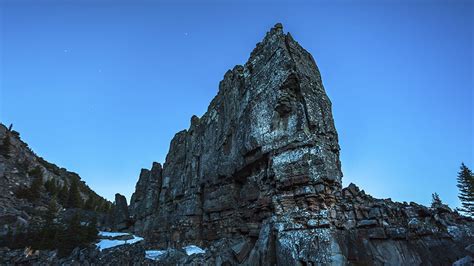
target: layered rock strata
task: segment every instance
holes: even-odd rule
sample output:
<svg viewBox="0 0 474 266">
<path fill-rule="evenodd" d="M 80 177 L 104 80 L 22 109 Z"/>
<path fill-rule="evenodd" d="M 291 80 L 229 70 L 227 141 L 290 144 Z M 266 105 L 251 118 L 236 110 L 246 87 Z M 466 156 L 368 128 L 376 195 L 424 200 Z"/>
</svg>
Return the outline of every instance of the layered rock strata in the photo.
<svg viewBox="0 0 474 266">
<path fill-rule="evenodd" d="M 406 205 L 371 198 L 352 186 L 342 191 L 338 138 L 331 111 L 331 103 L 325 92 L 317 66 L 312 56 L 297 43 L 289 33 L 284 33 L 281 24 L 277 24 L 254 49 L 247 63 L 228 71 L 219 85 L 218 95 L 213 99 L 206 113 L 200 118 L 193 115 L 189 129 L 177 133 L 171 142 L 170 149 L 163 167 L 155 163 L 151 170 L 142 170 L 129 210 L 135 220 L 134 231 L 145 236 L 149 246 L 166 248 L 194 244 L 207 246 L 212 254 L 207 260 L 215 263 L 281 265 L 332 263 L 403 264 L 434 263 L 442 256 L 445 262 L 451 262 L 465 253 L 464 244 L 472 241 L 473 222 L 449 210 L 434 210 L 418 205 Z M 449 254 L 438 253 L 447 249 Z"/>
</svg>

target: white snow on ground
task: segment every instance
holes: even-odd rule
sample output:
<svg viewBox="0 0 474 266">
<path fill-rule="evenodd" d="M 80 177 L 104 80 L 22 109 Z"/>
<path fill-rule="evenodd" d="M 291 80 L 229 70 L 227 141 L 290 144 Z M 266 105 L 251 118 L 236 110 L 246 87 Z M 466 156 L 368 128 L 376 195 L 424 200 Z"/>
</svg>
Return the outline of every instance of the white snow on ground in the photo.
<svg viewBox="0 0 474 266">
<path fill-rule="evenodd" d="M 197 254 L 205 253 L 205 250 L 204 250 L 197 246 L 193 245 L 188 245 L 190 246 L 187 246 L 183 248 L 188 256 L 190 255 Z"/>
<path fill-rule="evenodd" d="M 117 232 L 110 232 L 100 231 L 98 235 L 100 236 L 107 237 L 116 237 L 120 236 L 129 235 L 129 233 Z"/>
<path fill-rule="evenodd" d="M 105 249 L 127 244 L 132 244 L 145 240 L 141 237 L 140 237 L 133 235 L 133 239 L 123 240 L 119 240 L 101 239 L 96 245 L 99 249 L 101 251 Z M 99 232 L 99 236 L 109 236 L 114 237 L 126 235 L 130 235 L 126 233 L 102 232 Z M 107 235 L 101 234 L 102 233 L 107 233 Z"/>
<path fill-rule="evenodd" d="M 159 258 L 167 252 L 164 250 L 149 250 L 145 251 L 146 255 L 144 256 L 148 259 L 155 260 L 155 261 L 161 259 Z"/>
<path fill-rule="evenodd" d="M 99 249 L 101 251 L 105 249 L 106 249 L 118 246 L 125 244 L 123 240 L 113 240 L 103 239 L 98 243 L 96 243 L 96 245 Z"/>
<path fill-rule="evenodd" d="M 169 251 L 165 250 L 147 250 L 146 252 L 145 250 L 146 256 L 144 256 L 148 259 L 157 261 L 161 259 L 163 255 L 164 255 Z M 190 246 L 183 247 L 183 248 L 188 256 L 195 254 L 198 254 L 205 253 L 205 250 L 195 245 L 188 245 Z"/>
</svg>

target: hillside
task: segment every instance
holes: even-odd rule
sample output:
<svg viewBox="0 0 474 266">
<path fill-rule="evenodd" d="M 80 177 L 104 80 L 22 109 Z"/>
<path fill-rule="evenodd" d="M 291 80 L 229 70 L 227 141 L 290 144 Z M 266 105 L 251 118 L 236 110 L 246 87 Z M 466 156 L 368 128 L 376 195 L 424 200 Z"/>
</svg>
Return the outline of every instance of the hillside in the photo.
<svg viewBox="0 0 474 266">
<path fill-rule="evenodd" d="M 20 137 L 19 133 L 13 130 L 9 130 L 5 125 L 0 124 L 0 225 L 0 236 L 19 229 L 25 229 L 38 224 L 42 222 L 50 204 L 53 199 L 59 204 L 60 214 L 69 215 L 76 210 L 86 213 L 90 216 L 100 215 L 99 223 L 106 224 L 105 215 L 113 204 L 97 194 L 75 173 L 59 167 L 36 155 Z"/>
</svg>

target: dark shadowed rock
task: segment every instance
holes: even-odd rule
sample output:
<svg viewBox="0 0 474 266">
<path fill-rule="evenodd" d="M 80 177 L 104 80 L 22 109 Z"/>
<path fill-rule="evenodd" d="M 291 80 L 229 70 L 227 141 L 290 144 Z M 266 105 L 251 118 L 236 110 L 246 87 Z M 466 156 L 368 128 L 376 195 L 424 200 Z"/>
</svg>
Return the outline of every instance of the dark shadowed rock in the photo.
<svg viewBox="0 0 474 266">
<path fill-rule="evenodd" d="M 151 170 L 143 169 L 141 171 L 139 179 L 136 186 L 135 193 L 132 195 L 130 203 L 130 214 L 136 222 L 135 224 L 136 232 L 141 234 L 149 230 L 154 221 L 151 218 L 153 214 L 158 211 L 159 198 L 162 184 L 162 165 L 154 162 Z"/>
<path fill-rule="evenodd" d="M 113 208 L 113 221 L 114 229 L 120 231 L 126 229 L 130 226 L 130 216 L 129 214 L 127 202 L 125 196 L 122 195 L 117 193 L 116 195 L 115 193 L 115 204 Z"/>
</svg>

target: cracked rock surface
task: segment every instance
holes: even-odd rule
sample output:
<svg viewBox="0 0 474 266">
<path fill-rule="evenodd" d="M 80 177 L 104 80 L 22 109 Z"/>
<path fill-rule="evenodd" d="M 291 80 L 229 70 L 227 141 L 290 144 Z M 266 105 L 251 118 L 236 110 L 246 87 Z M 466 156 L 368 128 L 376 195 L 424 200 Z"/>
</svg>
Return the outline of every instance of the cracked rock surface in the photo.
<svg viewBox="0 0 474 266">
<path fill-rule="evenodd" d="M 192 116 L 190 128 L 177 133 L 173 139 L 164 166 L 154 163 L 152 169 L 142 171 L 130 204 L 130 212 L 135 222 L 131 230 L 145 237 L 148 246 L 156 248 L 178 248 L 191 243 L 208 248 L 205 255 L 196 256 L 196 263 L 221 263 L 255 265 L 372 264 L 377 265 L 448 264 L 473 253 L 465 248 L 473 242 L 473 221 L 454 212 L 445 206 L 429 208 L 414 203 L 404 204 L 370 197 L 354 185 L 342 189 L 338 137 L 333 120 L 331 103 L 325 92 L 319 71 L 312 56 L 297 43 L 289 33 L 284 33 L 282 25 L 276 24 L 253 51 L 247 63 L 228 71 L 219 85 L 219 91 L 202 117 Z M 188 257 L 186 263 L 193 263 Z"/>
</svg>

